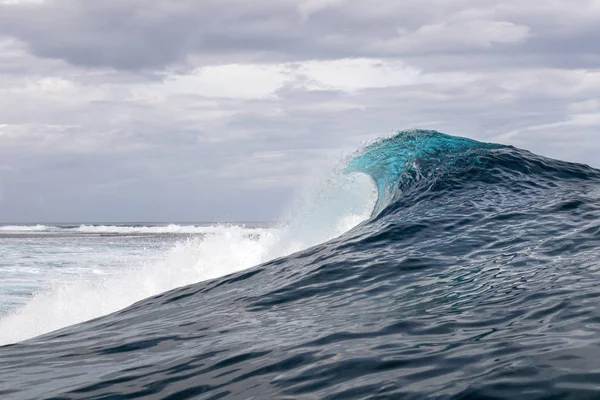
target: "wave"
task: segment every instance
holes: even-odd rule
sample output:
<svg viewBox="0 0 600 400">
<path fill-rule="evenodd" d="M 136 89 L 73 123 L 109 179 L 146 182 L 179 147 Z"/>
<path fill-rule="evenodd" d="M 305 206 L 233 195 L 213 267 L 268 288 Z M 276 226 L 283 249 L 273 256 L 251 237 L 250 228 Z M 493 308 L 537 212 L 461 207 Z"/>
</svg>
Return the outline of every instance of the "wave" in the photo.
<svg viewBox="0 0 600 400">
<path fill-rule="evenodd" d="M 0 349 L 0 384 L 7 394 L 24 398 L 189 397 L 331 398 L 595 398 L 599 396 L 597 360 L 600 355 L 599 293 L 600 239 L 600 171 L 584 165 L 548 159 L 514 147 L 482 143 L 429 131 L 408 131 L 370 143 L 346 159 L 330 177 L 299 194 L 280 225 L 257 236 L 246 236 L 239 227 L 181 242 L 163 256 L 89 290 L 73 285 L 37 298 L 21 312 L 0 321 L 0 338 L 14 341 L 56 328 L 55 319 L 63 325 L 111 312 L 139 299 L 121 311 Z"/>
<path fill-rule="evenodd" d="M 239 227 L 244 228 L 250 232 L 259 233 L 264 232 L 265 228 L 249 228 L 243 225 L 231 224 L 195 225 L 185 225 L 171 224 L 163 226 L 143 226 L 137 225 L 133 226 L 121 225 L 88 225 L 84 224 L 76 226 L 61 226 L 43 225 L 40 224 L 36 225 L 10 225 L 0 226 L 0 232 L 15 233 L 71 233 L 104 234 L 216 234 L 225 230 L 231 227 Z"/>
<path fill-rule="evenodd" d="M 23 232 L 47 232 L 61 228 L 37 224 L 39 225 L 8 225 L 0 226 L 0 232 L 18 232 L 16 233 Z"/>
<path fill-rule="evenodd" d="M 140 300 L 178 287 L 224 276 L 327 242 L 362 224 L 361 234 L 381 235 L 380 226 L 375 223 L 380 218 L 403 221 L 419 219 L 431 210 L 436 196 L 441 196 L 440 213 L 448 212 L 450 197 L 464 189 L 473 197 L 495 197 L 483 203 L 489 210 L 511 203 L 516 210 L 528 201 L 528 196 L 523 195 L 523 187 L 529 187 L 529 195 L 554 185 L 554 179 L 598 179 L 598 171 L 586 166 L 547 159 L 513 147 L 446 135 L 435 131 L 411 130 L 373 141 L 343 159 L 326 177 L 302 189 L 281 218 L 282 222 L 270 228 L 249 228 L 242 225 L 186 225 L 170 224 L 165 226 L 121 225 L 18 225 L 0 226 L 0 232 L 20 233 L 59 232 L 75 234 L 185 234 L 202 236 L 179 242 L 166 253 L 136 265 L 125 265 L 117 275 L 91 281 L 87 278 L 56 286 L 36 294 L 25 306 L 0 319 L 0 344 L 11 343 L 116 311 Z M 84 303 L 78 302 L 79 297 L 89 299 Z M 504 183 L 508 190 L 499 191 Z M 426 211 L 420 204 L 427 204 Z"/>
<path fill-rule="evenodd" d="M 410 130 L 401 132 L 391 137 L 375 141 L 356 152 L 348 162 L 346 173 L 360 172 L 369 175 L 377 186 L 378 198 L 371 216 L 375 216 L 402 199 L 416 202 L 435 193 L 450 193 L 465 188 L 472 191 L 476 185 L 497 188 L 503 185 L 513 186 L 513 189 L 521 189 L 526 186 L 553 186 L 552 182 L 556 180 L 596 180 L 600 175 L 599 171 L 586 165 L 553 160 L 514 147 L 491 143 L 485 143 L 465 138 L 452 136 L 429 130 Z M 408 193 L 412 194 L 414 198 L 409 198 Z"/>
</svg>

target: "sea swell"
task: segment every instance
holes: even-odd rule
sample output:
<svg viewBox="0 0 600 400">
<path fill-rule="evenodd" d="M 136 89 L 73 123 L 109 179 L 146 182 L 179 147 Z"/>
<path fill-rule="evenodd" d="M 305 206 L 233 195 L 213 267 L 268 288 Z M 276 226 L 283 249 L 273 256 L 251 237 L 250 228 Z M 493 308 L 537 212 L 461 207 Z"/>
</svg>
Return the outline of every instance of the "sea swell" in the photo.
<svg viewBox="0 0 600 400">
<path fill-rule="evenodd" d="M 600 396 L 600 253 L 600 171 L 587 166 L 548 159 L 513 147 L 482 143 L 428 131 L 410 131 L 372 143 L 350 158 L 345 173 L 370 175 L 379 193 L 370 217 L 343 234 L 344 211 L 326 204 L 315 213 L 298 213 L 323 225 L 323 214 L 334 213 L 327 221 L 341 225 L 321 236 L 314 246 L 217 279 L 182 287 L 143 300 L 119 312 L 56 331 L 34 339 L 0 348 L 0 394 L 16 398 L 286 398 L 367 399 L 402 398 L 592 398 Z M 329 188 L 316 197 L 337 200 L 354 212 L 370 202 L 346 201 L 352 189 L 343 196 L 325 195 Z M 285 238 L 293 237 L 294 229 L 305 237 L 324 229 L 312 229 L 295 220 L 299 227 L 287 231 Z"/>
</svg>

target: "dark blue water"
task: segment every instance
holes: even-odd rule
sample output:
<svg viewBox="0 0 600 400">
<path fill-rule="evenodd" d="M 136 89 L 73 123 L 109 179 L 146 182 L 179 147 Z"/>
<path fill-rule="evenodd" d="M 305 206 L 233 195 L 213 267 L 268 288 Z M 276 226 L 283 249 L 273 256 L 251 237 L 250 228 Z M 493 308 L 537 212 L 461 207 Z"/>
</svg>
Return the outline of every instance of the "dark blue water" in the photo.
<svg viewBox="0 0 600 400">
<path fill-rule="evenodd" d="M 482 143 L 426 131 L 406 132 L 366 147 L 349 162 L 347 171 L 370 173 L 380 193 L 372 218 L 337 239 L 231 276 L 174 290 L 138 303 L 120 312 L 0 349 L 0 397 L 10 399 L 104 399 L 131 398 L 266 399 L 519 398 L 600 398 L 600 172 L 587 166 L 547 159 L 516 148 Z"/>
</svg>

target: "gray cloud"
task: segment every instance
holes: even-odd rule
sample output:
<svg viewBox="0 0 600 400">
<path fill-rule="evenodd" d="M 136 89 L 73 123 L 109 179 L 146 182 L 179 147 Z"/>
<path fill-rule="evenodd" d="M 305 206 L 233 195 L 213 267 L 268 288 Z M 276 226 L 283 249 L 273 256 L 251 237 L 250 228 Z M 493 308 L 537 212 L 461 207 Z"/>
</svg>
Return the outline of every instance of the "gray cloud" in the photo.
<svg viewBox="0 0 600 400">
<path fill-rule="evenodd" d="M 252 2 L 237 0 L 178 1 L 146 0 L 109 1 L 63 0 L 49 0 L 41 3 L 21 3 L 0 5 L 0 34 L 17 38 L 28 45 L 32 53 L 40 57 L 62 59 L 72 64 L 87 67 L 108 67 L 125 70 L 159 70 L 188 63 L 195 57 L 194 63 L 255 62 L 273 62 L 346 57 L 413 57 L 425 55 L 434 59 L 451 54 L 466 55 L 477 53 L 513 61 L 515 53 L 536 58 L 540 62 L 551 62 L 555 65 L 574 64 L 574 59 L 597 67 L 598 57 L 592 38 L 598 35 L 597 8 L 593 2 L 583 0 L 545 4 L 526 5 L 515 0 L 495 1 L 466 0 L 451 2 L 430 0 L 426 2 L 412 0 L 399 3 L 382 0 L 367 2 L 357 0 L 335 1 L 319 1 L 263 0 Z M 569 55 L 568 59 L 555 57 L 557 48 Z"/>
<path fill-rule="evenodd" d="M 274 219 L 294 190 L 342 153 L 363 141 L 403 128 L 422 127 L 478 139 L 513 144 L 550 156 L 596 165 L 600 142 L 597 133 L 600 123 L 600 57 L 594 46 L 600 9 L 591 1 L 525 4 L 516 0 L 402 1 L 315 0 L 207 1 L 118 1 L 53 0 L 0 4 L 0 221 L 151 220 Z"/>
</svg>

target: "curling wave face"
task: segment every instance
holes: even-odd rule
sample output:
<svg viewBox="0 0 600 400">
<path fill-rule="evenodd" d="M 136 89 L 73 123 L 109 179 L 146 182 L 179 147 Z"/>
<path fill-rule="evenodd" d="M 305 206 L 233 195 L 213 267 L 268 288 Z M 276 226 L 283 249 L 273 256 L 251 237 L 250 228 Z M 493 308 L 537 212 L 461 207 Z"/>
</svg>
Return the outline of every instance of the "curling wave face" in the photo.
<svg viewBox="0 0 600 400">
<path fill-rule="evenodd" d="M 426 398 L 499 398 L 596 397 L 600 395 L 600 306 L 600 171 L 587 166 L 547 159 L 513 147 L 479 143 L 430 131 L 410 131 L 372 143 L 350 158 L 345 171 L 352 177 L 357 172 L 371 176 L 379 195 L 363 222 L 332 240 L 333 228 L 323 235 L 325 242 L 226 277 L 182 287 L 139 302 L 123 311 L 0 349 L 0 385 L 3 395 L 19 398 L 103 398 L 107 396 L 193 398 Z M 337 207 L 322 205 L 313 219 L 323 233 L 323 214 L 338 213 L 328 221 L 347 221 Z M 296 218 L 297 231 L 310 238 L 312 229 Z M 352 200 L 347 207 L 358 209 L 369 201 Z"/>
<path fill-rule="evenodd" d="M 406 188 L 418 181 L 426 179 L 430 180 L 443 179 L 444 173 L 469 165 L 481 163 L 481 158 L 486 150 L 504 148 L 500 145 L 478 142 L 473 140 L 446 135 L 433 131 L 414 130 L 402 132 L 395 136 L 377 141 L 359 150 L 349 162 L 346 169 L 346 173 L 361 172 L 369 175 L 375 183 L 378 191 L 378 199 L 373 212 L 374 216 L 392 203 L 398 200 Z"/>
</svg>

